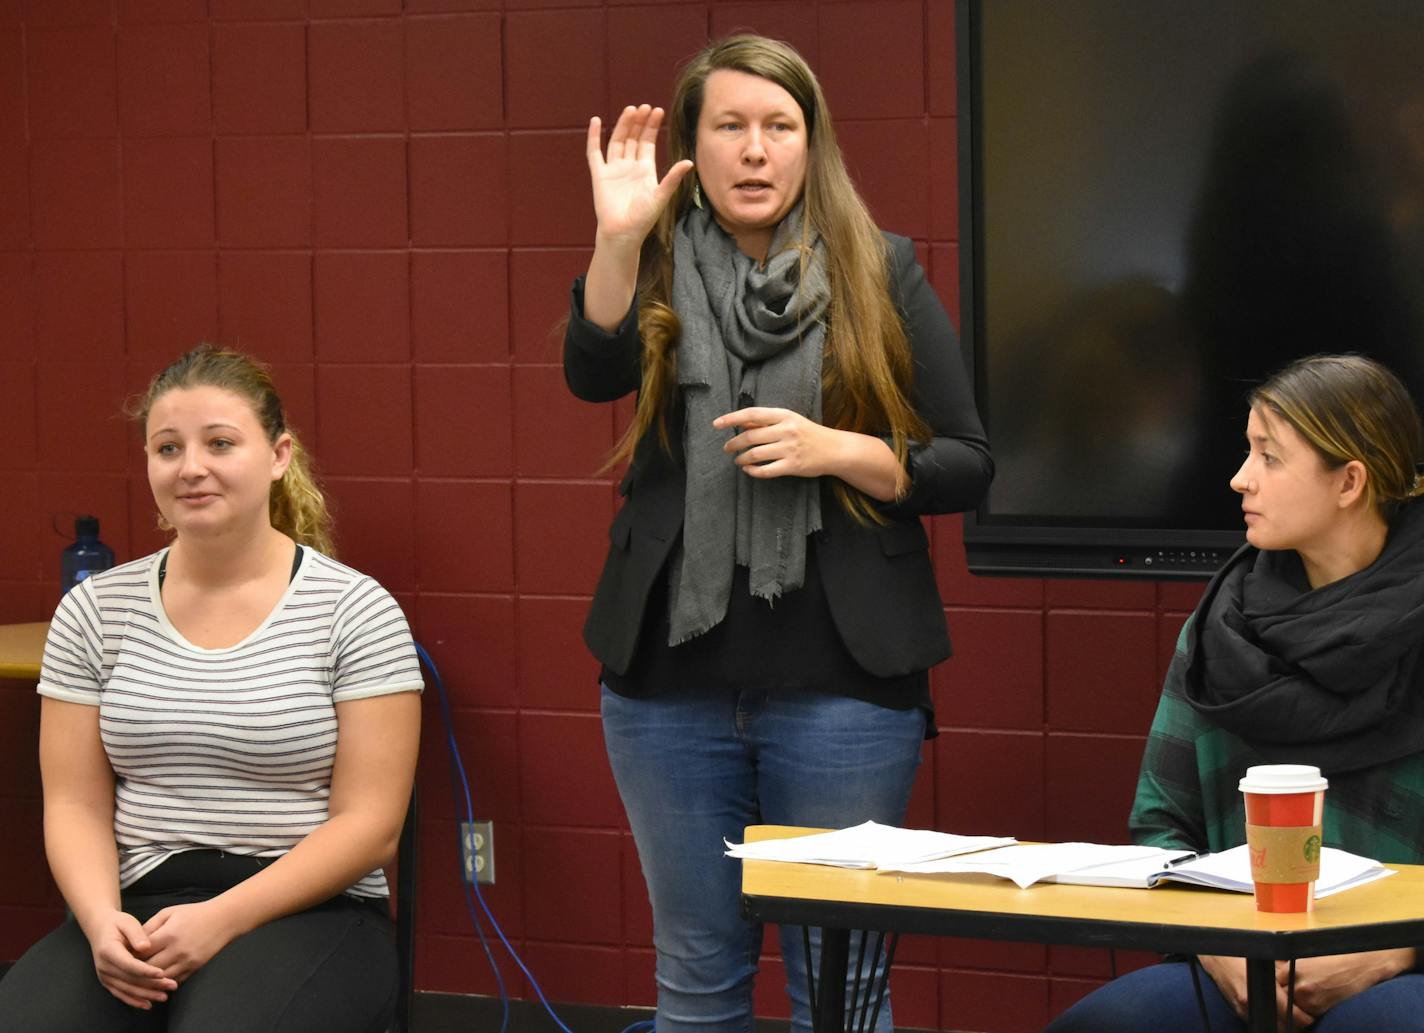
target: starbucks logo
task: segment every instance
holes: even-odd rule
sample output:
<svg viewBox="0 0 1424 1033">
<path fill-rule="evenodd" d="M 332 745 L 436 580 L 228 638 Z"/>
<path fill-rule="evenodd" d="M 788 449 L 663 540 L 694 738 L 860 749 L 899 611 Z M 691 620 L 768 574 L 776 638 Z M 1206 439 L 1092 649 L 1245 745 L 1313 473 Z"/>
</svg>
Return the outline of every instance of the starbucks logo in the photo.
<svg viewBox="0 0 1424 1033">
<path fill-rule="evenodd" d="M 1308 863 L 1314 864 L 1319 860 L 1321 847 L 1321 838 L 1317 835 L 1313 835 L 1306 839 L 1303 848 L 1304 859 Z"/>
</svg>

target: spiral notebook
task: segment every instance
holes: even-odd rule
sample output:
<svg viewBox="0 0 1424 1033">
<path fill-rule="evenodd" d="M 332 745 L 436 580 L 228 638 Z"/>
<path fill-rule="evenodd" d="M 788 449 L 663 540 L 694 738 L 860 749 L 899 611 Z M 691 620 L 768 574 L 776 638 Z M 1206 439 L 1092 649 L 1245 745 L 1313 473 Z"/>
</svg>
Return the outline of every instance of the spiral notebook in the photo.
<svg viewBox="0 0 1424 1033">
<path fill-rule="evenodd" d="M 1221 853 L 1200 855 L 1178 849 L 1081 843 L 1020 844 L 942 859 L 880 867 L 880 871 L 916 874 L 988 874 L 1011 880 L 1024 889 L 1039 882 L 1150 889 L 1170 881 L 1235 892 L 1253 893 L 1249 855 L 1244 845 Z M 1333 848 L 1323 848 L 1317 899 L 1397 873 L 1376 861 Z"/>
<path fill-rule="evenodd" d="M 1052 881 L 1072 884 L 1150 888 L 1171 881 L 1242 893 L 1253 893 L 1248 847 L 1244 845 L 1220 853 L 1197 856 L 1176 851 L 1165 851 L 1169 856 L 1112 862 L 1055 876 Z M 1326 847 L 1321 850 L 1321 867 L 1315 893 L 1317 899 L 1387 877 L 1397 873 L 1376 861 L 1338 849 Z"/>
</svg>

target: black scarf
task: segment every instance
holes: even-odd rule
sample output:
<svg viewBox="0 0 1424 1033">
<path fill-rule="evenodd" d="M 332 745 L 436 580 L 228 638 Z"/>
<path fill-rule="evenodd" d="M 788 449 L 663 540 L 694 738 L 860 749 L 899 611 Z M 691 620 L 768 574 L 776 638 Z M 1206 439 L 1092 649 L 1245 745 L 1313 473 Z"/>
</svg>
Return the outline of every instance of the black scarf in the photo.
<svg viewBox="0 0 1424 1033">
<path fill-rule="evenodd" d="M 1303 762 L 1318 765 L 1326 774 L 1361 770 L 1424 750 L 1424 541 L 1424 503 L 1408 503 L 1394 522 L 1382 554 L 1367 568 L 1318 589 L 1310 589 L 1295 551 L 1261 551 L 1247 545 L 1237 552 L 1208 585 L 1189 634 L 1185 692 L 1189 703 L 1208 720 L 1243 738 L 1269 763 Z"/>
</svg>

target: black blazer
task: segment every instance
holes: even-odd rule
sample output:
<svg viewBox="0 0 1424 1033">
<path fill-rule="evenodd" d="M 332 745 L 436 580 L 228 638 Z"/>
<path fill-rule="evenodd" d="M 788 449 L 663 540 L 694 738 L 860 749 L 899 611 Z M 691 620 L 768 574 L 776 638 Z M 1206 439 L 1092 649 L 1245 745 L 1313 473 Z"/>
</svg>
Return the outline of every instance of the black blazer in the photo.
<svg viewBox="0 0 1424 1033">
<path fill-rule="evenodd" d="M 888 523 L 867 528 L 855 523 L 822 480 L 822 530 L 813 535 L 813 546 L 836 630 L 854 659 L 873 676 L 892 677 L 927 669 L 950 655 L 950 643 L 920 515 L 965 511 L 979 503 L 993 476 L 993 465 L 952 324 L 917 262 L 911 240 L 886 233 L 892 256 L 892 289 L 903 319 L 915 363 L 912 403 L 934 432 L 932 440 L 911 445 L 911 488 L 903 500 L 879 506 Z M 671 456 L 654 433 L 643 437 L 619 489 L 625 501 L 611 525 L 609 549 L 583 635 L 593 654 L 612 671 L 625 674 L 634 658 L 648 597 L 680 533 L 685 505 L 685 470 L 682 457 L 683 409 L 679 398 L 668 419 Z M 564 341 L 564 372 L 571 391 L 585 401 L 611 401 L 638 389 L 641 378 L 636 298 L 621 326 L 612 335 L 582 318 L 582 279 L 573 284 L 573 306 Z"/>
</svg>

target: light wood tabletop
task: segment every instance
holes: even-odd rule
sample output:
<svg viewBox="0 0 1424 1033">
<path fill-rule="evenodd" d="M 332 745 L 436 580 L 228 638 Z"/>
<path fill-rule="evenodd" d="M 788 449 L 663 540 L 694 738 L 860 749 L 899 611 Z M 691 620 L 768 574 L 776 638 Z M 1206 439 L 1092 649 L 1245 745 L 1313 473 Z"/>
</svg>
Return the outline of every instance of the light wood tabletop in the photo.
<svg viewBox="0 0 1424 1033">
<path fill-rule="evenodd" d="M 0 625 L 0 678 L 33 680 L 39 677 L 43 649 L 49 626 L 49 622 L 37 622 L 20 624 Z"/>
<path fill-rule="evenodd" d="M 1318 900 L 1314 911 L 1303 914 L 1273 914 L 1256 911 L 1252 895 L 1166 884 L 1153 890 L 1048 884 L 1038 884 L 1022 890 L 1010 881 L 984 874 L 886 874 L 816 865 L 747 860 L 742 868 L 744 896 L 841 903 L 886 909 L 886 918 L 903 917 L 892 912 L 973 912 L 1018 919 L 1055 919 L 1151 926 L 1157 936 L 1163 927 L 1211 928 L 1263 941 L 1257 951 L 1270 952 L 1263 942 L 1276 939 L 1269 934 L 1334 930 L 1424 919 L 1424 866 L 1389 865 L 1400 874 Z M 781 826 L 754 826 L 747 828 L 747 840 L 773 839 L 819 831 Z"/>
<path fill-rule="evenodd" d="M 752 920 L 821 927 L 823 940 L 819 1002 L 812 1021 L 818 1033 L 842 1029 L 843 996 L 827 988 L 845 987 L 850 931 L 897 935 L 904 933 L 1199 954 L 1231 955 L 1246 958 L 1249 1006 L 1248 1029 L 1262 1032 L 1276 1030 L 1274 961 L 1415 945 L 1424 942 L 1424 866 L 1392 865 L 1396 875 L 1319 900 L 1311 913 L 1271 914 L 1256 911 L 1252 895 L 1173 885 L 1144 889 L 1042 884 L 1020 889 L 1010 881 L 983 874 L 905 874 L 834 868 L 828 866 L 749 860 L 743 862 L 743 913 Z M 745 831 L 749 842 L 802 835 L 825 830 L 753 825 Z"/>
</svg>

